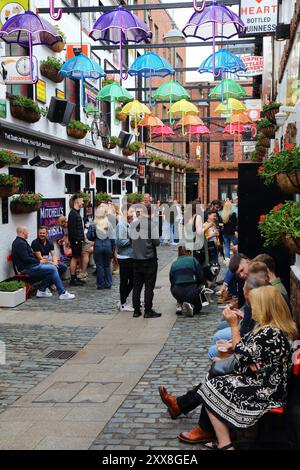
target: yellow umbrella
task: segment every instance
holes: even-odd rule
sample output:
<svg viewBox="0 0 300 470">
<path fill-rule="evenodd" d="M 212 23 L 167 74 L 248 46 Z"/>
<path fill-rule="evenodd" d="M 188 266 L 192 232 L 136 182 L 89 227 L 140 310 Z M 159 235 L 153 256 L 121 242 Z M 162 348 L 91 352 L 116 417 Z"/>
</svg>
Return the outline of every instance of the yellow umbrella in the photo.
<svg viewBox="0 0 300 470">
<path fill-rule="evenodd" d="M 246 106 L 238 100 L 233 98 L 229 98 L 226 104 L 220 103 L 216 109 L 215 111 L 216 113 L 225 114 L 230 114 L 242 112 L 246 111 Z"/>
<path fill-rule="evenodd" d="M 152 114 L 149 108 L 145 105 L 137 100 L 134 100 L 124 105 L 120 114 L 123 115 L 129 116 L 133 116 L 135 121 L 135 132 L 137 132 L 137 116 L 148 114 Z"/>
<path fill-rule="evenodd" d="M 177 116 L 182 118 L 186 116 L 187 115 L 197 115 L 199 111 L 198 110 L 196 106 L 184 99 L 181 100 L 176 102 L 170 107 L 170 109 L 169 113 L 173 115 L 173 116 Z M 184 132 L 184 126 L 182 123 L 182 134 L 185 135 Z"/>
</svg>

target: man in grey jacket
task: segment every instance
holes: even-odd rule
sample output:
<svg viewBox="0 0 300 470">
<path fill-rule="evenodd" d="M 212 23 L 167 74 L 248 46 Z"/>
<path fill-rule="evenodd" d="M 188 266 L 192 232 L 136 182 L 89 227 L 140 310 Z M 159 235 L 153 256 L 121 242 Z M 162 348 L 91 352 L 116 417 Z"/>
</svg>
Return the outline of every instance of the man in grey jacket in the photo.
<svg viewBox="0 0 300 470">
<path fill-rule="evenodd" d="M 156 318 L 161 316 L 161 313 L 157 313 L 152 309 L 154 292 L 157 274 L 157 266 L 158 268 L 156 248 L 160 244 L 158 227 L 151 218 L 151 205 L 142 205 L 137 219 L 130 225 L 130 237 L 132 241 L 133 257 L 133 304 L 134 310 L 133 317 L 138 317 L 142 315 L 140 308 L 140 297 L 143 286 L 145 286 L 145 307 L 144 318 Z"/>
</svg>

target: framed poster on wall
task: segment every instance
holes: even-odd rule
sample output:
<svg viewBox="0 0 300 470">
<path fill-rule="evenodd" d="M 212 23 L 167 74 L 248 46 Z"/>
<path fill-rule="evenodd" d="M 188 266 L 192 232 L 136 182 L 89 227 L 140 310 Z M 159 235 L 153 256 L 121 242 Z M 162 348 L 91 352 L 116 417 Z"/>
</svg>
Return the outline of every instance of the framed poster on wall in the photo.
<svg viewBox="0 0 300 470">
<path fill-rule="evenodd" d="M 43 199 L 40 208 L 37 213 L 38 221 L 38 228 L 44 226 L 48 228 L 48 238 L 53 241 L 63 238 L 64 234 L 63 229 L 57 223 L 58 218 L 62 215 L 66 215 L 66 205 L 65 198 L 50 198 L 48 199 Z"/>
</svg>

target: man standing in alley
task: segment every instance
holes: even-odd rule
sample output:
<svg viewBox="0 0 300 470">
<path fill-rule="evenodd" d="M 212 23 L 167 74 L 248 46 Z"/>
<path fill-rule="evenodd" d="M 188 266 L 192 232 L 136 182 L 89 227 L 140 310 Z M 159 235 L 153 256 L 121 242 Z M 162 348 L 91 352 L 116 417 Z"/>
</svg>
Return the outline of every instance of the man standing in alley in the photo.
<svg viewBox="0 0 300 470">
<path fill-rule="evenodd" d="M 144 318 L 156 318 L 161 316 L 161 313 L 158 313 L 153 310 L 153 299 L 158 267 L 156 248 L 160 244 L 158 227 L 151 217 L 151 205 L 143 205 L 139 211 L 139 215 L 137 219 L 133 221 L 130 227 L 130 239 L 132 240 L 133 260 L 133 304 L 134 310 L 133 317 L 137 317 L 141 316 L 140 297 L 143 286 L 145 286 L 145 307 Z"/>
<path fill-rule="evenodd" d="M 70 244 L 72 251 L 72 258 L 70 264 L 70 270 L 71 276 L 70 285 L 75 286 L 80 286 L 85 285 L 85 282 L 77 278 L 76 271 L 77 265 L 80 261 L 81 256 L 82 252 L 82 248 L 84 239 L 84 229 L 83 222 L 82 218 L 80 214 L 80 210 L 83 206 L 83 197 L 79 194 L 74 194 L 71 198 L 70 202 L 71 208 L 68 218 L 68 235 Z"/>
</svg>

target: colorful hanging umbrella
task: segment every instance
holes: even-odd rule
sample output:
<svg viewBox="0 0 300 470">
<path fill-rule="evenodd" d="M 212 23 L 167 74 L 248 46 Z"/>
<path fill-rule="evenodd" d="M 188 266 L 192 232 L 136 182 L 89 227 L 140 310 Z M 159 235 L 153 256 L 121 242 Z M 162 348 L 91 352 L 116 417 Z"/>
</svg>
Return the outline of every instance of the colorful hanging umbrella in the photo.
<svg viewBox="0 0 300 470">
<path fill-rule="evenodd" d="M 228 122 L 232 124 L 240 123 L 241 124 L 253 124 L 253 122 L 251 118 L 245 113 L 243 112 L 239 112 L 241 113 L 235 113 L 227 119 L 227 123 Z"/>
<path fill-rule="evenodd" d="M 164 141 L 164 137 L 174 136 L 175 134 L 172 128 L 169 126 L 163 125 L 159 125 L 161 126 L 154 127 L 151 132 L 152 134 L 152 136 L 160 136 L 162 139 L 162 146 L 163 148 Z"/>
<path fill-rule="evenodd" d="M 193 115 L 187 115 L 182 117 L 175 126 L 176 127 L 182 126 L 184 127 L 191 126 L 204 125 L 204 124 L 202 120 L 199 116 Z"/>
<path fill-rule="evenodd" d="M 209 97 L 212 99 L 222 99 L 223 102 L 224 96 L 228 101 L 228 98 L 234 98 L 239 99 L 247 96 L 247 94 L 245 90 L 240 84 L 235 81 L 231 79 L 224 79 L 219 84 L 215 86 L 211 92 L 209 93 Z"/>
<path fill-rule="evenodd" d="M 164 125 L 162 121 L 157 117 L 152 115 L 153 114 L 147 114 L 137 123 L 138 127 L 147 127 L 151 129 L 153 127 L 162 126 Z M 151 142 L 151 130 L 150 132 L 150 144 Z"/>
<path fill-rule="evenodd" d="M 114 82 L 112 83 L 107 85 L 102 88 L 99 92 L 96 98 L 98 100 L 113 103 L 111 102 L 115 102 L 126 103 L 132 101 L 134 98 L 128 91 L 127 89 Z"/>
<path fill-rule="evenodd" d="M 232 135 L 242 133 L 246 131 L 246 126 L 242 124 L 237 123 L 235 124 L 227 124 L 223 130 L 222 133 L 224 134 L 228 134 Z"/>
<path fill-rule="evenodd" d="M 92 39 L 120 45 L 119 65 L 120 71 L 120 77 L 125 79 L 122 73 L 122 45 L 125 44 L 132 43 L 149 42 L 152 36 L 152 34 L 148 26 L 140 19 L 135 15 L 121 6 L 116 9 L 108 12 L 101 15 L 99 19 L 95 22 L 89 35 Z"/>
<path fill-rule="evenodd" d="M 172 103 L 183 99 L 187 100 L 190 99 L 190 95 L 182 86 L 182 85 L 175 81 L 172 80 L 165 83 L 158 88 L 154 93 L 153 97 L 155 101 L 165 101 L 169 100 L 170 106 L 171 108 Z M 170 121 L 171 123 L 171 115 L 169 115 Z"/>
<path fill-rule="evenodd" d="M 57 11 L 57 13 L 55 13 L 55 11 L 54 0 L 49 0 L 50 16 L 53 20 L 57 21 L 61 19 L 62 15 L 62 10 L 60 7 Z"/>
<path fill-rule="evenodd" d="M 82 81 L 82 102 L 84 108 L 85 102 L 84 79 L 89 78 L 97 79 L 106 75 L 100 65 L 86 56 L 84 54 L 80 53 L 65 62 L 61 69 L 59 70 L 59 74 L 63 76 L 63 77 L 76 79 Z"/>
<path fill-rule="evenodd" d="M 138 116 L 142 116 L 146 114 L 151 114 L 151 112 L 149 108 L 145 105 L 137 100 L 134 100 L 124 105 L 120 114 L 127 116 L 129 116 L 134 117 L 135 125 L 135 133 L 137 133 L 137 118 Z"/>
<path fill-rule="evenodd" d="M 227 104 L 220 103 L 215 110 L 216 113 L 221 114 L 225 114 L 229 115 L 235 113 L 243 112 L 247 109 L 245 105 L 239 101 L 233 98 L 229 98 L 226 103 Z"/>
<path fill-rule="evenodd" d="M 193 125 L 188 129 L 187 133 L 189 136 L 189 143 L 191 140 L 191 136 L 195 135 L 197 138 L 198 143 L 201 135 L 210 134 L 210 130 L 205 126 L 200 124 L 201 125 Z"/>
<path fill-rule="evenodd" d="M 169 75 L 174 75 L 175 71 L 169 62 L 163 58 L 153 52 L 147 52 L 147 53 L 138 57 L 137 58 L 130 67 L 128 73 L 131 76 L 137 76 L 139 77 L 150 78 L 149 94 L 149 103 L 151 108 L 152 92 L 152 77 L 165 77 Z"/>
<path fill-rule="evenodd" d="M 220 50 L 210 55 L 200 66 L 198 70 L 199 73 L 213 73 L 217 75 L 220 75 L 226 72 L 235 73 L 241 71 L 246 71 L 247 69 L 245 64 L 239 57 L 224 49 L 220 49 Z"/>
<path fill-rule="evenodd" d="M 204 41 L 211 39 L 213 40 L 213 73 L 216 74 L 215 62 L 215 42 L 216 38 L 224 38 L 229 39 L 236 35 L 239 35 L 245 32 L 246 28 L 243 22 L 231 9 L 224 5 L 219 5 L 214 1 L 212 4 L 204 8 L 203 11 L 193 13 L 193 14 L 182 31 L 186 37 L 195 37 Z M 216 75 L 220 75 L 219 71 Z"/>
<path fill-rule="evenodd" d="M 198 114 L 198 110 L 196 106 L 183 99 L 174 103 L 170 108 L 169 113 L 174 116 L 177 117 L 182 117 L 182 118 L 187 115 L 196 115 Z M 184 126 L 182 123 L 182 132 L 184 136 Z"/>
<path fill-rule="evenodd" d="M 32 83 L 36 83 L 38 79 L 38 72 L 34 79 L 33 74 L 32 47 L 36 45 L 44 45 L 51 46 L 58 42 L 63 41 L 62 37 L 58 33 L 55 28 L 49 22 L 32 12 L 28 11 L 27 12 L 13 16 L 5 22 L 0 33 L 0 38 L 9 44 L 16 43 L 29 48 L 30 76 Z"/>
</svg>

